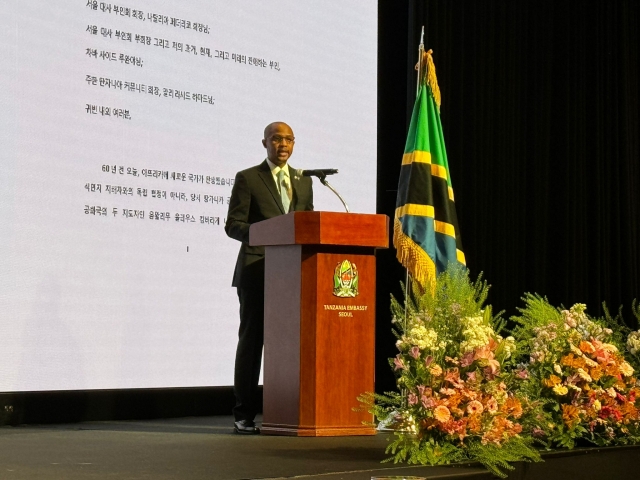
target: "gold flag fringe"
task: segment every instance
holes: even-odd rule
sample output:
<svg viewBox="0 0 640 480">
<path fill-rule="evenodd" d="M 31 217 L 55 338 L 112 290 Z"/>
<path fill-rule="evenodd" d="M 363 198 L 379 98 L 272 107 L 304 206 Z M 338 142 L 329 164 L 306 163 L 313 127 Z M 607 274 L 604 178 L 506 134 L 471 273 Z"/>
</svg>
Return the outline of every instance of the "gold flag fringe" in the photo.
<svg viewBox="0 0 640 480">
<path fill-rule="evenodd" d="M 414 279 L 424 288 L 428 286 L 433 290 L 436 278 L 436 268 L 434 262 L 425 251 L 404 233 L 399 218 L 394 218 L 394 232 L 393 243 L 396 250 L 396 257 L 403 266 L 408 269 L 410 275 Z"/>
<path fill-rule="evenodd" d="M 439 111 L 440 111 L 441 101 L 441 95 L 437 81 L 435 65 L 433 61 L 432 55 L 433 51 L 431 49 L 425 52 L 424 57 L 426 65 L 426 81 L 430 88 Z"/>
</svg>

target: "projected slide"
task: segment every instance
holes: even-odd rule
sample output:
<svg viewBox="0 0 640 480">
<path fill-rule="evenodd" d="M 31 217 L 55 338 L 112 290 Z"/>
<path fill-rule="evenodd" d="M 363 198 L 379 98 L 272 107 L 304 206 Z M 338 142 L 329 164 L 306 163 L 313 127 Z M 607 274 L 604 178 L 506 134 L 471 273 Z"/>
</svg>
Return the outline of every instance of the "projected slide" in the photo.
<svg viewBox="0 0 640 480">
<path fill-rule="evenodd" d="M 109 2 L 80 0 L 61 2 L 36 0 L 4 4 L 0 28 L 0 392 L 90 389 L 154 388 L 231 385 L 238 324 L 238 298 L 231 282 L 239 244 L 225 235 L 224 224 L 235 173 L 264 161 L 263 128 L 272 121 L 285 121 L 293 128 L 297 142 L 289 164 L 295 168 L 339 168 L 340 174 L 329 179 L 354 212 L 375 213 L 376 135 L 377 5 L 370 1 L 136 1 Z M 314 189 L 316 210 L 343 211 L 339 198 L 315 180 Z"/>
</svg>

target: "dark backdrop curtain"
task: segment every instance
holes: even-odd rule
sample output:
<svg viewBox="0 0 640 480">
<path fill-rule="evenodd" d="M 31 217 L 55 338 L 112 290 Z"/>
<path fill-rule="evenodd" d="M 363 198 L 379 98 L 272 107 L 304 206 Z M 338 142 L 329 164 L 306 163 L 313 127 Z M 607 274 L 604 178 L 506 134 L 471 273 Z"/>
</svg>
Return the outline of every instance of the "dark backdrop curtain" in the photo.
<svg viewBox="0 0 640 480">
<path fill-rule="evenodd" d="M 415 96 L 415 65 L 421 25 L 425 25 L 425 48 L 433 50 L 442 99 L 441 115 L 465 253 L 473 279 L 482 271 L 492 287 L 489 302 L 497 309 L 513 315 L 524 291 L 545 294 L 553 304 L 587 303 L 589 313 L 601 316 L 603 300 L 613 310 L 624 304 L 627 322 L 635 324 L 629 308 L 634 297 L 640 299 L 640 181 L 638 141 L 638 2 L 634 0 L 600 2 L 566 1 L 415 1 L 379 1 L 379 211 L 393 217 L 398 175 L 410 110 Z M 397 294 L 402 272 L 390 251 L 379 255 L 378 390 L 390 388 L 392 381 L 384 358 L 394 354 L 388 319 L 388 292 Z"/>
</svg>

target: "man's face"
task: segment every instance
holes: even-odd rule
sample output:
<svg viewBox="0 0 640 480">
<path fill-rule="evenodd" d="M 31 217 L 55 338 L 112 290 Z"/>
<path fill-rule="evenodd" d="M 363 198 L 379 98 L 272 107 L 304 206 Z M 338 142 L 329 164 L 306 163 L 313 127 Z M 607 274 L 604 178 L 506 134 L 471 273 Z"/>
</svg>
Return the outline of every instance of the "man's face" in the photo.
<svg viewBox="0 0 640 480">
<path fill-rule="evenodd" d="M 292 129 L 286 123 L 273 123 L 266 128 L 264 134 L 265 137 L 262 142 L 267 151 L 267 158 L 273 163 L 281 167 L 285 165 L 293 151 L 295 141 Z"/>
</svg>

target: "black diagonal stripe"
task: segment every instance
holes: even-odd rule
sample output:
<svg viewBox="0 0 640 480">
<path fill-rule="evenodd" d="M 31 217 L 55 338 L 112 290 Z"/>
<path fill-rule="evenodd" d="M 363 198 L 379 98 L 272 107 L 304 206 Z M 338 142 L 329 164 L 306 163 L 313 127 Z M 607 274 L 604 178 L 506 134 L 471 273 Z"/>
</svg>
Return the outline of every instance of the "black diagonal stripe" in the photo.
<svg viewBox="0 0 640 480">
<path fill-rule="evenodd" d="M 435 219 L 453 225 L 456 232 L 456 245 L 459 250 L 463 251 L 455 204 L 449 197 L 448 185 L 446 179 L 431 175 L 431 164 L 414 162 L 401 167 L 396 207 L 408 204 L 433 205 L 435 212 Z"/>
</svg>

